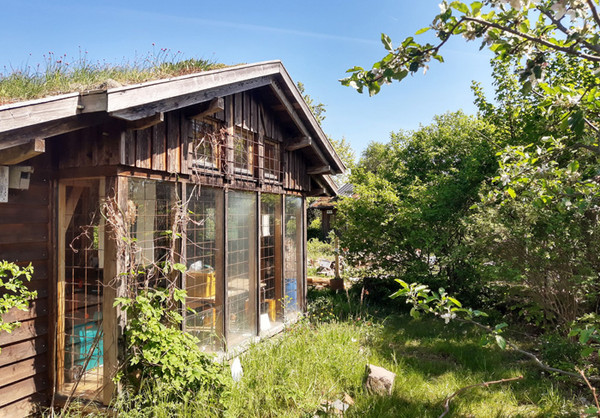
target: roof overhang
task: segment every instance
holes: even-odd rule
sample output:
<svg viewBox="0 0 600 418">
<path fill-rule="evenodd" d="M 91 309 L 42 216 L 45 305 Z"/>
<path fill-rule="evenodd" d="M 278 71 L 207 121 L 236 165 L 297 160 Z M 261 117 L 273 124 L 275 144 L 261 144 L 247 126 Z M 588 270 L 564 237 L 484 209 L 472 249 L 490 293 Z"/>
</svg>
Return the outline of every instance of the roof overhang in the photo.
<svg viewBox="0 0 600 418">
<path fill-rule="evenodd" d="M 318 161 L 318 165 L 312 168 L 314 178 L 329 193 L 335 194 L 338 188 L 328 175 L 344 173 L 345 166 L 335 151 L 285 68 L 279 60 L 236 66 L 109 89 L 67 94 L 0 106 L 0 150 L 27 143 L 36 138 L 46 138 L 86 127 L 111 118 L 119 119 L 128 123 L 153 119 L 162 113 L 213 100 L 220 97 L 262 87 L 269 86 L 300 133 L 307 146 Z"/>
</svg>

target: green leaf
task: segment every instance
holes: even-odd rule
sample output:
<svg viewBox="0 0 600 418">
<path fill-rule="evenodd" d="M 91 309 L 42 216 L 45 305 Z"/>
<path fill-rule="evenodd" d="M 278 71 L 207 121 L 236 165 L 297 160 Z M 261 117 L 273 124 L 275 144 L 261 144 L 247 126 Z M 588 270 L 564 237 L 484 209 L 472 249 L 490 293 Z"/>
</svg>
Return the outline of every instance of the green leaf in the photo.
<svg viewBox="0 0 600 418">
<path fill-rule="evenodd" d="M 502 349 L 506 349 L 507 342 L 506 341 L 502 336 L 498 335 L 495 336 L 495 337 L 497 345 Z"/>
<path fill-rule="evenodd" d="M 576 159 L 569 164 L 569 171 L 574 172 L 576 172 L 579 168 L 579 163 Z"/>
<path fill-rule="evenodd" d="M 458 300 L 453 297 L 448 297 L 448 301 L 449 300 L 455 304 L 456 306 L 461 307 L 462 307 L 462 305 Z"/>
<path fill-rule="evenodd" d="M 515 199 L 516 197 L 516 193 L 514 189 L 513 188 L 509 188 L 508 187 L 507 192 L 512 199 Z"/>
<path fill-rule="evenodd" d="M 590 338 L 595 331 L 595 329 L 591 328 L 593 329 L 587 329 L 581 330 L 580 334 L 579 341 L 581 344 L 586 344 L 590 339 Z"/>
<path fill-rule="evenodd" d="M 352 68 L 351 68 L 345 71 L 348 73 L 355 72 L 359 72 L 364 71 L 364 68 L 362 67 L 356 66 Z"/>
<path fill-rule="evenodd" d="M 383 33 L 381 35 L 381 40 L 386 50 L 391 51 L 393 50 L 392 41 L 391 43 L 391 38 L 387 35 Z"/>
<path fill-rule="evenodd" d="M 438 54 L 434 54 L 433 57 L 435 59 L 441 63 L 445 62 L 444 61 L 444 60 L 443 56 L 442 56 Z"/>
<path fill-rule="evenodd" d="M 584 115 L 582 110 L 577 110 L 568 118 L 568 122 L 569 126 L 577 136 L 582 136 L 585 126 L 585 120 Z"/>
<path fill-rule="evenodd" d="M 464 3 L 457 1 L 455 1 L 451 3 L 450 6 L 451 7 L 461 12 L 462 13 L 468 14 L 469 13 L 469 9 L 467 5 Z"/>
<path fill-rule="evenodd" d="M 409 285 L 407 283 L 400 279 L 396 279 L 395 281 L 399 283 L 404 289 L 408 289 L 409 287 Z"/>
<path fill-rule="evenodd" d="M 426 27 L 422 28 L 415 33 L 415 35 L 420 35 L 430 30 L 432 28 L 430 27 Z"/>
<path fill-rule="evenodd" d="M 595 350 L 593 347 L 585 347 L 581 352 L 581 356 L 583 357 L 587 357 L 592 354 Z"/>
<path fill-rule="evenodd" d="M 474 15 L 478 15 L 480 13 L 482 6 L 483 8 L 483 3 L 479 1 L 474 1 L 476 2 L 471 3 L 472 14 Z"/>
<path fill-rule="evenodd" d="M 186 273 L 184 272 L 188 269 L 187 268 L 185 265 L 186 264 L 179 263 L 175 263 L 173 266 L 173 269 L 178 271 L 182 273 Z"/>
<path fill-rule="evenodd" d="M 495 330 L 498 331 L 499 331 L 504 328 L 508 326 L 508 324 L 506 323 L 500 323 L 495 326 Z"/>
</svg>

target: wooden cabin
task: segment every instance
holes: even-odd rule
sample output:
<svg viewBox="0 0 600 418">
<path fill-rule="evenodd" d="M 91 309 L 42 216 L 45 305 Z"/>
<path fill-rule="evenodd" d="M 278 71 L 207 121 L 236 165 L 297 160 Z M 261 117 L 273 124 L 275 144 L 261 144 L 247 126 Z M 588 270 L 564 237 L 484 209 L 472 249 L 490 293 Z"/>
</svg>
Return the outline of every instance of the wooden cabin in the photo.
<svg viewBox="0 0 600 418">
<path fill-rule="evenodd" d="M 130 262 L 140 267 L 158 263 L 165 254 L 165 236 L 171 229 L 174 208 L 183 205 L 188 216 L 179 226 L 178 260 L 188 268 L 178 279 L 188 294 L 187 305 L 196 311 L 185 315 L 183 329 L 197 336 L 204 351 L 225 351 L 277 331 L 305 307 L 306 277 L 306 196 L 334 195 L 337 189 L 330 176 L 344 171 L 344 167 L 282 64 L 276 61 L 232 67 L 122 87 L 52 97 L 0 106 L 0 258 L 25 266 L 32 262 L 35 270 L 29 287 L 38 291 L 28 311 L 10 311 L 4 319 L 21 321 L 21 326 L 11 333 L 0 333 L 0 416 L 25 416 L 37 404 L 48 405 L 51 398 L 72 395 L 108 403 L 114 392 L 112 381 L 118 362 L 124 314 L 112 306 L 121 289 L 119 279 L 126 268 L 102 210 L 103 203 L 112 198 L 128 223 L 127 230 L 137 249 Z"/>
</svg>

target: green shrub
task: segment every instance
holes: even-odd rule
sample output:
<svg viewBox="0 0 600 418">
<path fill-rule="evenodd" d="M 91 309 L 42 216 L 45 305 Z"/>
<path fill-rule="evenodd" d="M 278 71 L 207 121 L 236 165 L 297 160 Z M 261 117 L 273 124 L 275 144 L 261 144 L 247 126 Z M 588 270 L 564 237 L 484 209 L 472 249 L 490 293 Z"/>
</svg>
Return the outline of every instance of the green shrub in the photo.
<svg viewBox="0 0 600 418">
<path fill-rule="evenodd" d="M 327 259 L 332 260 L 334 256 L 334 248 L 332 244 L 326 241 L 322 241 L 316 238 L 308 240 L 307 246 L 307 250 L 308 258 L 312 260 Z"/>
<path fill-rule="evenodd" d="M 125 332 L 128 353 L 125 377 L 134 393 L 143 394 L 148 383 L 152 387 L 161 386 L 161 396 L 167 399 L 189 399 L 201 390 L 210 390 L 214 393 L 220 394 L 226 391 L 227 385 L 222 366 L 214 361 L 213 358 L 199 349 L 197 338 L 179 329 L 183 318 L 178 311 L 170 307 L 170 302 L 183 303 L 186 291 L 175 289 L 171 296 L 166 289 L 146 289 L 133 299 L 127 298 L 117 298 L 114 305 L 121 305 L 127 313 L 128 321 Z M 214 397 L 211 402 L 220 402 L 220 397 Z M 146 397 L 138 395 L 136 402 Z"/>
<path fill-rule="evenodd" d="M 28 290 L 23 280 L 30 281 L 33 273 L 33 268 L 31 264 L 27 268 L 22 268 L 15 264 L 7 261 L 0 261 L 0 292 L 2 293 L 0 297 L 0 332 L 4 331 L 11 332 L 20 325 L 18 322 L 5 322 L 3 316 L 9 311 L 14 308 L 22 310 L 27 310 L 29 306 L 29 301 L 37 296 L 37 292 Z"/>
<path fill-rule="evenodd" d="M 307 239 L 309 240 L 313 239 L 322 240 L 324 239 L 322 228 L 322 224 L 321 219 L 320 217 L 315 217 L 310 223 L 307 228 Z"/>
</svg>

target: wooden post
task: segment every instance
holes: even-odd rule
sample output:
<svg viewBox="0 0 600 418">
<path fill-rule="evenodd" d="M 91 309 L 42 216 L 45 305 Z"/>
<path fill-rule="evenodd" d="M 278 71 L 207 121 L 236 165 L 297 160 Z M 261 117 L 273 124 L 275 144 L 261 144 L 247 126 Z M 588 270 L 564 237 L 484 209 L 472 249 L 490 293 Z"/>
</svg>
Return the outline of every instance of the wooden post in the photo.
<svg viewBox="0 0 600 418">
<path fill-rule="evenodd" d="M 282 218 L 283 214 L 283 207 L 282 203 L 283 195 L 278 195 L 279 199 L 275 211 L 275 261 L 275 292 L 277 319 L 282 319 L 283 311 L 282 307 L 283 289 L 283 279 L 284 275 L 283 264 L 283 222 Z"/>
<path fill-rule="evenodd" d="M 226 174 L 226 178 L 232 179 L 233 177 L 235 167 L 234 148 L 234 136 L 235 132 L 234 109 L 233 96 L 229 96 L 227 101 L 226 108 L 226 128 L 227 134 L 225 146 L 226 147 L 225 154 L 225 162 L 227 170 Z"/>
<path fill-rule="evenodd" d="M 66 216 L 65 212 L 66 198 L 66 185 L 61 182 L 58 186 L 58 226 L 57 249 L 57 270 L 56 313 L 57 322 L 56 327 L 56 391 L 61 391 L 64 383 L 64 351 L 65 345 L 64 328 L 65 306 L 65 233 L 68 225 L 65 225 Z"/>
<path fill-rule="evenodd" d="M 103 295 L 103 330 L 104 334 L 103 373 L 103 388 L 102 399 L 104 404 L 109 405 L 115 392 L 119 390 L 112 381 L 119 367 L 119 363 L 123 360 L 123 334 L 126 323 L 125 311 L 113 306 L 115 298 L 126 296 L 127 276 L 120 276 L 125 271 L 129 260 L 120 258 L 117 243 L 111 235 L 112 232 L 108 226 L 105 230 L 104 282 Z M 128 190 L 128 178 L 120 176 L 106 180 L 106 197 L 116 197 L 118 205 L 123 214 L 127 208 Z M 125 253 L 125 257 L 130 256 Z"/>
<path fill-rule="evenodd" d="M 302 308 L 301 308 L 303 312 L 306 312 L 307 306 L 307 210 L 306 199 L 302 196 L 302 211 L 301 209 L 302 217 L 301 221 L 302 227 L 302 268 L 301 272 L 303 293 Z"/>
<path fill-rule="evenodd" d="M 226 280 L 225 270 L 226 266 L 226 222 L 225 195 L 224 191 L 219 189 L 218 196 L 216 200 L 215 211 L 215 244 L 216 250 L 215 259 L 216 263 L 215 268 L 216 273 L 215 294 L 215 308 L 220 307 L 221 315 L 220 319 L 216 324 L 216 333 L 218 338 L 225 339 L 225 304 L 227 288 L 225 280 Z"/>
<path fill-rule="evenodd" d="M 222 335 L 225 346 L 227 348 L 228 328 L 228 318 L 229 314 L 228 301 L 228 258 L 228 219 L 229 191 L 226 187 L 224 190 L 223 207 L 223 251 L 222 258 L 223 262 L 222 299 L 223 324 Z"/>
<path fill-rule="evenodd" d="M 178 240 L 180 245 L 175 247 L 175 252 L 179 251 L 179 257 L 174 255 L 172 262 L 183 262 L 187 265 L 187 222 L 183 222 L 180 229 L 181 238 Z M 180 208 L 186 213 L 189 213 L 187 204 L 188 200 L 188 196 L 187 183 L 180 181 L 175 184 L 175 187 L 181 187 L 180 200 L 182 206 L 185 202 L 185 207 Z M 183 318 L 182 325 L 182 330 L 187 332 L 186 320 L 187 314 L 186 303 L 184 300 L 184 303 L 180 305 L 181 310 L 181 314 Z M 185 291 L 187 291 L 187 273 L 182 273 L 180 276 L 180 288 Z M 172 228 L 176 228 L 174 224 Z M 176 238 L 174 235 L 172 239 Z M 174 242 L 172 245 L 176 245 Z"/>
<path fill-rule="evenodd" d="M 261 193 L 260 191 L 255 194 L 256 198 L 256 209 L 254 230 L 255 232 L 255 250 L 254 252 L 256 261 L 254 270 L 255 280 L 254 279 L 255 297 L 254 303 L 255 305 L 256 335 L 260 335 L 260 325 L 261 305 L 260 301 L 261 283 L 261 250 L 262 252 L 261 243 L 262 228 L 261 209 Z"/>
</svg>

